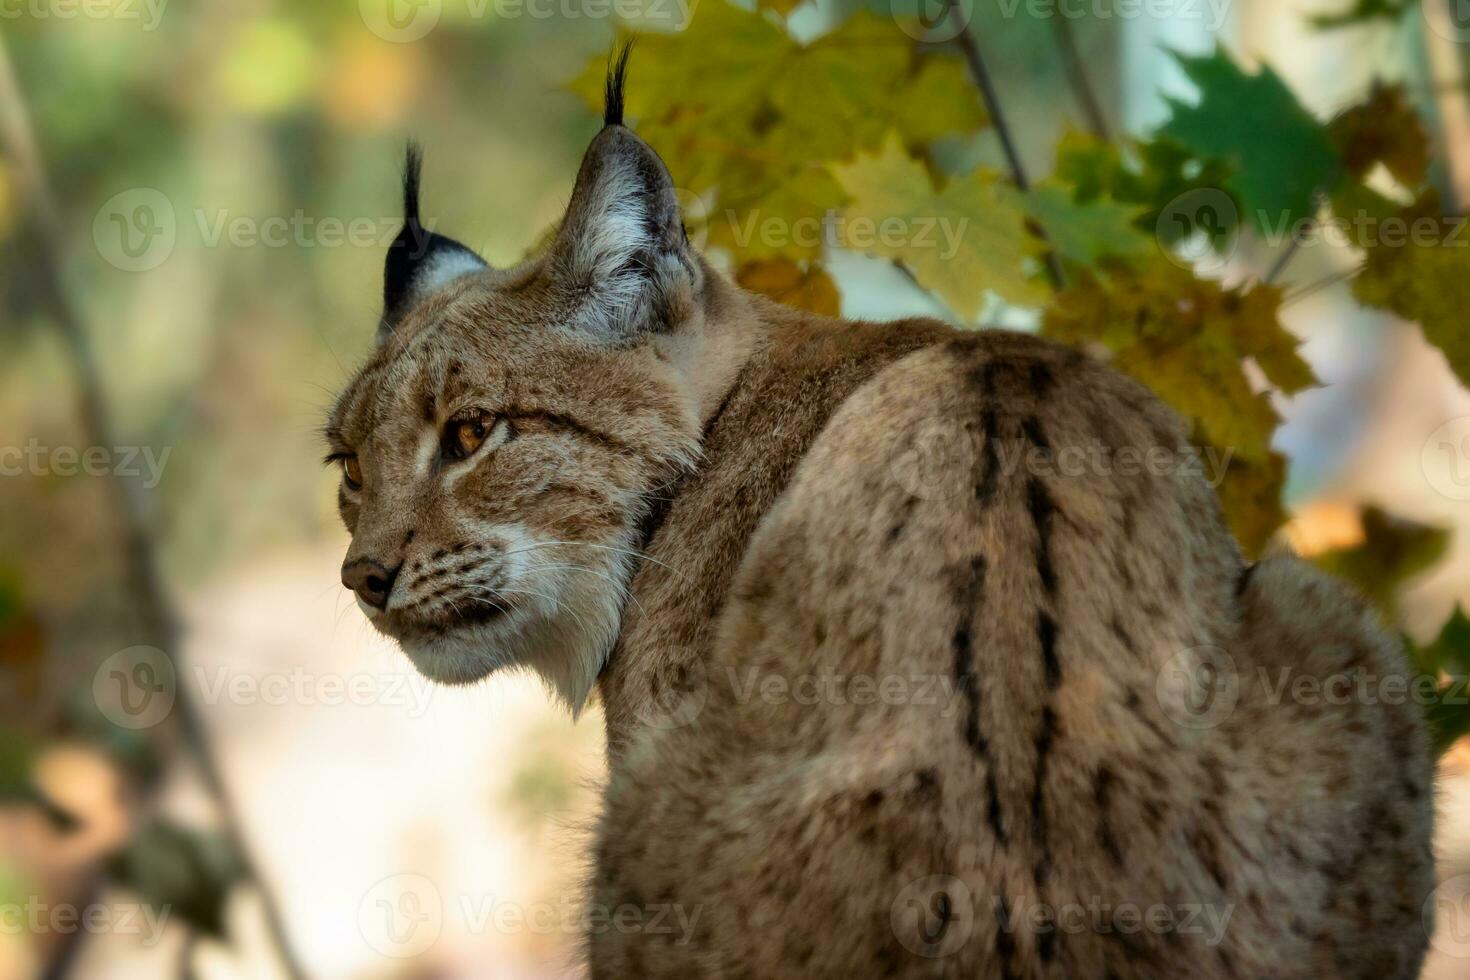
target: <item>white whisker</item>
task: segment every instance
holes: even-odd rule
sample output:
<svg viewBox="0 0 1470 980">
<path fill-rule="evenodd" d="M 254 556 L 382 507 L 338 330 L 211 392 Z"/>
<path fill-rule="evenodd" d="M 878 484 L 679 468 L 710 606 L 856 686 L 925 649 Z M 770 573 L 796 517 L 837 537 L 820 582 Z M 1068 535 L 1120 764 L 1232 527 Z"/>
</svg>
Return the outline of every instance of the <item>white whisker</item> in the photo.
<svg viewBox="0 0 1470 980">
<path fill-rule="evenodd" d="M 556 546 L 575 546 L 607 551 L 622 554 L 666 568 L 682 578 L 687 578 L 683 572 L 676 568 L 639 550 L 576 541 L 551 540 L 536 542 L 523 548 L 502 553 L 506 556 L 523 553 L 541 548 Z"/>
</svg>

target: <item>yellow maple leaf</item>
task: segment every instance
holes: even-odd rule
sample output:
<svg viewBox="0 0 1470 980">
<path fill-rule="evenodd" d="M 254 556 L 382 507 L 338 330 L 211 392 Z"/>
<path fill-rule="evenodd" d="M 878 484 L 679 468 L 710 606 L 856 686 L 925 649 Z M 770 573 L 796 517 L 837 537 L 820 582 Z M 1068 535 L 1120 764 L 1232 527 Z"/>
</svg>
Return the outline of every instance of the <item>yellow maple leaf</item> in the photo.
<svg viewBox="0 0 1470 980">
<path fill-rule="evenodd" d="M 840 312 L 840 296 L 834 282 L 820 265 L 810 263 L 804 268 L 786 258 L 746 263 L 737 269 L 736 280 L 742 287 L 760 293 L 786 305 L 827 316 L 838 316 Z"/>
<path fill-rule="evenodd" d="M 1144 383 L 1190 422 L 1197 440 L 1226 466 L 1218 490 L 1228 523 L 1248 553 L 1257 554 L 1286 518 L 1280 502 L 1287 461 L 1271 448 L 1271 438 L 1280 419 L 1265 393 L 1255 391 L 1245 371 L 1246 360 L 1254 360 L 1269 380 L 1284 392 L 1296 392 L 1316 382 L 1311 369 L 1296 353 L 1298 341 L 1279 324 L 1280 290 L 1262 284 L 1246 290 L 1226 289 L 1159 258 L 1142 269 L 1112 266 L 1106 279 L 1086 273 L 1051 303 L 1043 320 L 1043 333 L 1072 344 L 1099 343 L 1113 352 L 1115 366 Z"/>
<path fill-rule="evenodd" d="M 1271 450 L 1263 460 L 1253 462 L 1236 455 L 1230 458 L 1217 489 L 1226 522 L 1247 556 L 1253 558 L 1259 556 L 1275 534 L 1286 522 L 1287 516 L 1281 501 L 1286 475 L 1286 459 L 1279 453 Z"/>
<path fill-rule="evenodd" d="M 1225 289 L 1159 258 L 1140 271 L 1112 265 L 1107 281 L 1085 272 L 1073 286 L 1057 297 L 1046 313 L 1043 329 L 1047 334 L 1072 343 L 1100 342 L 1114 352 L 1116 366 L 1144 382 L 1180 413 L 1195 421 L 1209 442 L 1259 464 L 1267 459 L 1271 435 L 1280 419 L 1266 395 L 1254 390 L 1245 372 L 1244 360 L 1253 359 L 1272 383 L 1289 394 L 1316 383 L 1309 366 L 1296 354 L 1298 340 L 1279 324 L 1280 289 L 1260 284 L 1246 291 Z"/>
<path fill-rule="evenodd" d="M 889 130 L 897 130 L 906 142 L 917 147 L 946 135 L 972 133 L 986 125 L 987 118 L 958 58 L 948 53 L 922 53 L 893 20 L 861 11 L 831 32 L 805 44 L 791 37 L 767 11 L 737 8 L 721 0 L 706 0 L 686 31 L 675 34 L 641 33 L 627 87 L 627 113 L 641 136 L 661 154 L 679 187 L 716 201 L 709 241 L 743 261 L 781 256 L 805 261 L 821 256 L 820 242 L 811 244 L 811 219 L 843 205 L 845 195 L 822 166 L 877 147 Z M 605 63 L 598 57 L 570 85 L 593 107 L 600 107 Z M 737 232 L 753 219 L 774 231 L 753 236 Z"/>
<path fill-rule="evenodd" d="M 950 181 L 942 188 L 936 188 L 922 163 L 909 155 L 896 134 L 890 134 L 878 155 L 860 155 L 854 163 L 828 167 L 851 199 L 840 220 L 837 238 L 847 248 L 900 261 L 921 286 L 938 294 L 960 318 L 972 321 L 981 308 L 985 289 L 990 289 L 1007 301 L 1022 305 L 1041 305 L 1049 295 L 1047 287 L 1028 274 L 1024 259 L 1036 247 L 1026 231 L 1019 196 L 994 173 L 982 170 Z"/>
</svg>

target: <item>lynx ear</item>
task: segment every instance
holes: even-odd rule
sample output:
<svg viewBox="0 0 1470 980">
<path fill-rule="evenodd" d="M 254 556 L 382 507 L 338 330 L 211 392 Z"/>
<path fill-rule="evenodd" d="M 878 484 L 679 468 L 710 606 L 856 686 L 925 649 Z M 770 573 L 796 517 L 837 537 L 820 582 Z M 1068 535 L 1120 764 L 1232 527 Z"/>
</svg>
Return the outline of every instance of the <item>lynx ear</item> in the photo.
<svg viewBox="0 0 1470 980">
<path fill-rule="evenodd" d="M 588 308 L 583 319 L 595 329 L 625 335 L 644 330 L 669 329 L 677 315 L 680 297 L 699 285 L 702 273 L 686 236 L 672 178 L 659 156 L 623 123 L 623 91 L 629 47 L 625 46 L 610 64 L 606 88 L 605 125 L 586 150 L 568 209 L 550 254 L 556 273 L 587 298 Z"/>
<path fill-rule="evenodd" d="M 422 156 L 417 144 L 411 143 L 407 147 L 403 183 L 404 226 L 389 248 L 385 262 L 383 292 L 383 312 L 378 331 L 378 343 L 384 342 L 411 308 L 435 291 L 456 278 L 483 270 L 488 266 L 475 252 L 459 242 L 425 229 L 420 222 L 419 191 Z"/>
</svg>

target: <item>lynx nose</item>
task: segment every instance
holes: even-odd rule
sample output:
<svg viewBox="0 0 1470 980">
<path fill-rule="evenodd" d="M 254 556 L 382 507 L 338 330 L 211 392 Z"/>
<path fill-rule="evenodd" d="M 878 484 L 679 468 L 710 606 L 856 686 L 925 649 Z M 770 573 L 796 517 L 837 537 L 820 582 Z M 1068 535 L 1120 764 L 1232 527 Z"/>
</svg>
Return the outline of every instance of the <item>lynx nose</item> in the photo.
<svg viewBox="0 0 1470 980">
<path fill-rule="evenodd" d="M 389 569 L 373 559 L 359 558 L 343 566 L 341 576 L 343 585 L 372 607 L 383 609 L 386 605 L 398 568 Z"/>
</svg>

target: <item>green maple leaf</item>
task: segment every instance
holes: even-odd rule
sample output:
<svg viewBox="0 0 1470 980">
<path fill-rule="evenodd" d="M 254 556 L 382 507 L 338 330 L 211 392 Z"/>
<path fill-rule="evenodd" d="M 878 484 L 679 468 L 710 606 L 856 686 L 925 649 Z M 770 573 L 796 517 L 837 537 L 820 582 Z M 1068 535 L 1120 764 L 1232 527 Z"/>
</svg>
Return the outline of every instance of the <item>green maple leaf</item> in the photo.
<svg viewBox="0 0 1470 980">
<path fill-rule="evenodd" d="M 1442 673 L 1462 678 L 1470 673 L 1470 619 L 1458 603 L 1434 640 L 1422 647 L 1413 647 L 1416 662 L 1423 673 L 1434 675 Z"/>
<path fill-rule="evenodd" d="M 1408 635 L 1403 636 L 1403 642 L 1421 676 L 1433 679 L 1437 686 L 1435 699 L 1425 707 L 1425 714 L 1432 733 L 1435 750 L 1441 754 L 1463 736 L 1470 733 L 1470 712 L 1465 703 L 1470 676 L 1470 620 L 1458 604 L 1433 641 L 1420 647 Z"/>
<path fill-rule="evenodd" d="M 1463 219 L 1442 217 L 1436 194 L 1428 192 L 1413 205 L 1401 211 L 1395 224 L 1382 223 L 1367 242 L 1363 271 L 1353 280 L 1353 296 L 1366 305 L 1383 308 L 1419 323 L 1426 340 L 1439 347 L 1462 383 L 1470 384 L 1470 332 L 1464 328 L 1464 312 L 1470 304 L 1470 232 Z"/>
<path fill-rule="evenodd" d="M 1025 210 L 1044 230 L 1052 249 L 1066 262 L 1092 266 L 1105 257 L 1129 259 L 1145 256 L 1155 247 L 1154 241 L 1139 230 L 1136 223 L 1144 209 L 1136 205 L 1124 205 L 1100 194 L 1084 202 L 1079 201 L 1069 188 L 1056 181 L 1045 181 L 1035 186 L 1025 197 Z"/>
<path fill-rule="evenodd" d="M 1140 207 L 1133 224 L 1165 246 L 1173 245 L 1184 232 L 1174 221 L 1159 222 L 1162 212 L 1190 192 L 1203 190 L 1220 191 L 1231 197 L 1232 207 L 1238 204 L 1225 188 L 1234 172 L 1228 164 L 1217 160 L 1203 160 L 1177 141 L 1160 135 L 1148 141 L 1134 141 L 1126 144 L 1127 156 L 1116 146 L 1075 130 L 1068 130 L 1058 144 L 1055 179 L 1072 186 L 1076 200 L 1084 203 L 1103 198 Z M 1216 247 L 1222 247 L 1236 228 L 1226 215 L 1217 227 Z"/>
<path fill-rule="evenodd" d="M 1200 90 L 1199 102 L 1192 106 L 1170 98 L 1173 115 L 1160 132 L 1182 143 L 1203 158 L 1227 161 L 1236 170 L 1225 187 L 1237 196 L 1246 210 L 1245 220 L 1261 229 L 1288 227 L 1314 214 L 1317 193 L 1330 190 L 1342 174 L 1342 161 L 1326 129 L 1300 103 L 1277 74 L 1267 67 L 1249 76 L 1220 48 L 1207 57 L 1174 54 L 1184 71 Z"/>
<path fill-rule="evenodd" d="M 1337 13 L 1312 15 L 1308 19 L 1309 24 L 1319 30 L 1329 30 L 1343 27 L 1358 26 L 1378 22 L 1393 22 L 1398 20 L 1406 10 L 1415 5 L 1412 0 L 1355 0 L 1351 7 Z"/>
<path fill-rule="evenodd" d="M 941 189 L 935 187 L 923 164 L 909 155 L 896 134 L 890 134 L 878 155 L 860 155 L 854 163 L 828 167 L 851 200 L 842 217 L 842 245 L 900 261 L 923 287 L 936 293 L 963 319 L 972 320 L 981 308 L 984 290 L 989 289 L 1008 301 L 1023 305 L 1040 305 L 1049 294 L 1045 286 L 1028 276 L 1022 259 L 1036 247 L 1027 233 L 1019 196 L 994 173 L 982 170 L 950 181 Z"/>
<path fill-rule="evenodd" d="M 1354 584 L 1388 616 L 1393 617 L 1399 590 L 1406 581 L 1428 569 L 1442 558 L 1447 548 L 1448 534 L 1447 530 L 1393 517 L 1378 507 L 1365 507 L 1362 514 L 1364 540 L 1357 545 L 1325 552 L 1315 557 L 1314 561 L 1319 567 Z"/>
</svg>

